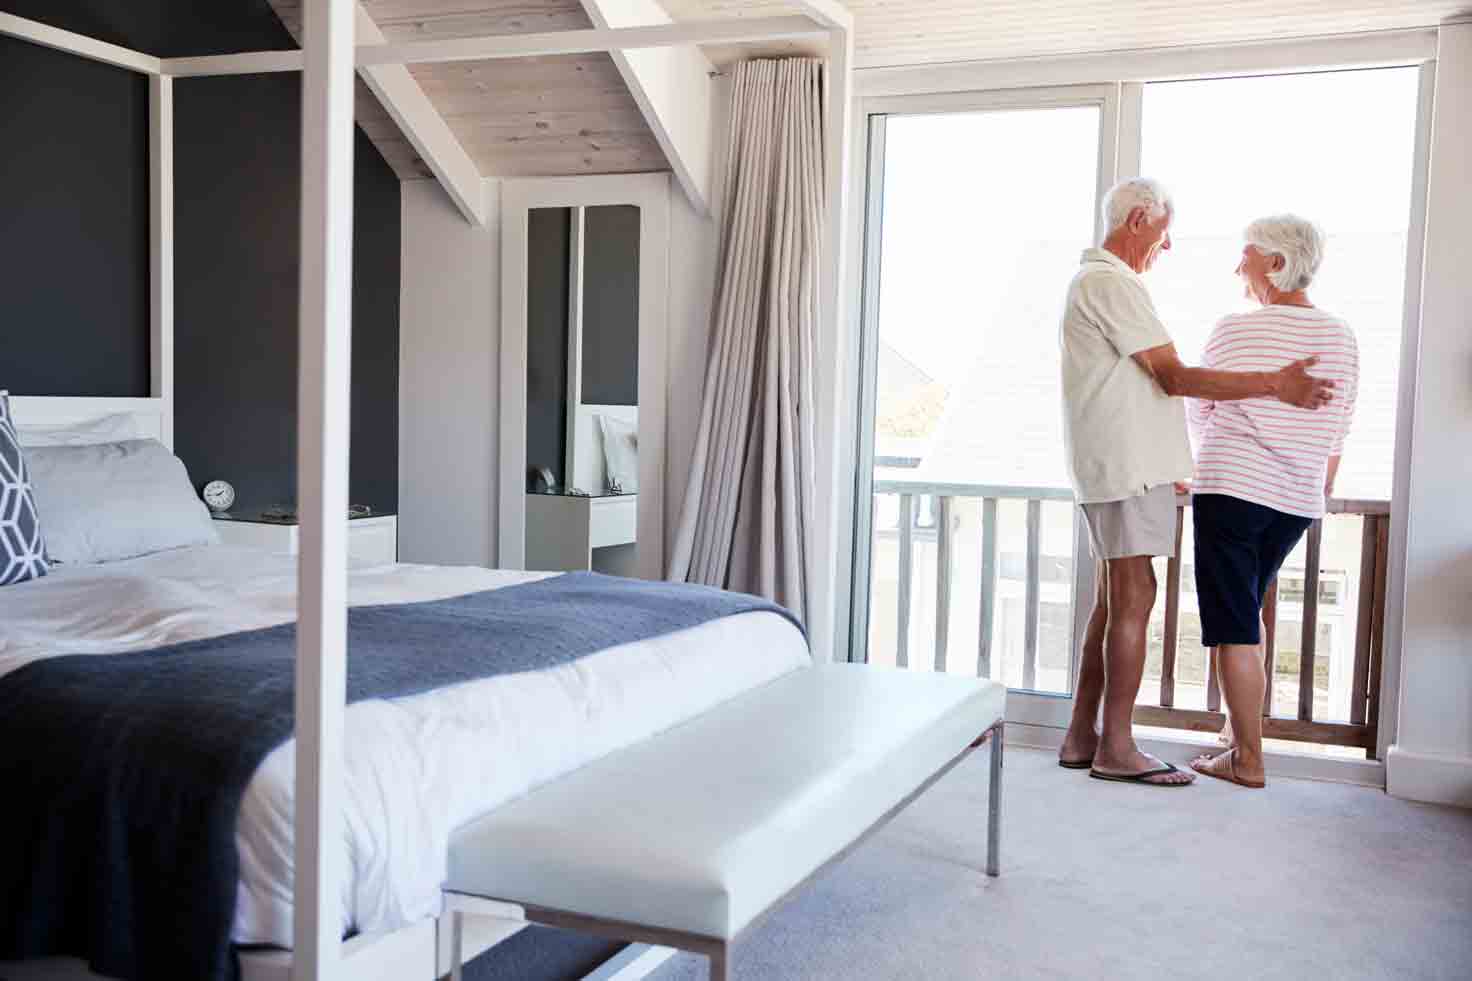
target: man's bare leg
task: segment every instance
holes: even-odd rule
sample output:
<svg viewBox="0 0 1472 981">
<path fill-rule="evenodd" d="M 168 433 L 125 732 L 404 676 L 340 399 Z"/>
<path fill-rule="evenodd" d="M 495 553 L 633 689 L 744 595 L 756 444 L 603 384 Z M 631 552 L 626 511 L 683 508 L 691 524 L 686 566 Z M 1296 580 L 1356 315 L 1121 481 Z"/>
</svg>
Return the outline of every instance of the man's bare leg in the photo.
<svg viewBox="0 0 1472 981">
<path fill-rule="evenodd" d="M 1083 639 L 1074 694 L 1074 703 L 1070 725 L 1059 752 L 1059 760 L 1069 764 L 1093 760 L 1099 739 L 1097 717 L 1105 683 L 1104 648 L 1108 617 L 1107 564 L 1099 561 L 1096 571 L 1097 584 L 1095 602 Z"/>
<path fill-rule="evenodd" d="M 1266 682 L 1261 645 L 1229 644 L 1220 646 L 1218 662 L 1221 687 L 1235 741 L 1233 748 L 1215 755 L 1204 755 L 1191 763 L 1197 771 L 1256 786 L 1266 781 L 1262 750 L 1262 707 Z"/>
<path fill-rule="evenodd" d="M 1104 650 L 1105 677 L 1102 732 L 1095 756 L 1094 770 L 1111 775 L 1129 775 L 1160 767 L 1160 761 L 1140 751 L 1133 738 L 1132 715 L 1145 664 L 1148 624 L 1156 593 L 1156 579 L 1149 555 L 1108 560 L 1108 618 Z M 1173 772 L 1149 778 L 1150 783 L 1190 783 L 1195 778 L 1186 772 Z"/>
</svg>

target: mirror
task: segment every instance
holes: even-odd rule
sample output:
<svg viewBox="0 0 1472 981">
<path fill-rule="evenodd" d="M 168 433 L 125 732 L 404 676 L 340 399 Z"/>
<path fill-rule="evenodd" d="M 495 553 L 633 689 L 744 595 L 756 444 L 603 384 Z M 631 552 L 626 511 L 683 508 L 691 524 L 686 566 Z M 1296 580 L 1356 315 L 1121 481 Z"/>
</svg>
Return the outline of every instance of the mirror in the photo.
<svg viewBox="0 0 1472 981">
<path fill-rule="evenodd" d="M 591 570 L 621 575 L 636 575 L 639 472 L 640 207 L 618 204 L 571 207 L 538 207 L 527 210 L 526 267 L 526 313 L 525 568 L 541 570 Z"/>
</svg>

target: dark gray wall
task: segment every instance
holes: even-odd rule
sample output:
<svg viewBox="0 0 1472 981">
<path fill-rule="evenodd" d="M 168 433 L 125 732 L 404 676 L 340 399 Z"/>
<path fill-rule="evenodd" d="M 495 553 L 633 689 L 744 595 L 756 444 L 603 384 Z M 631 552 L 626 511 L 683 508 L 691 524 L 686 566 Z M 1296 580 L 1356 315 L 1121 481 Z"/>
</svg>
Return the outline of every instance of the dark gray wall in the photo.
<svg viewBox="0 0 1472 981">
<path fill-rule="evenodd" d="M 148 94 L 144 77 L 0 35 L 0 187 L 0 287 L 4 348 L 0 364 L 0 388 L 24 395 L 147 396 L 150 384 Z"/>
<path fill-rule="evenodd" d="M 297 47 L 266 0 L 0 0 L 0 10 L 76 33 L 161 57 L 178 57 L 263 50 L 285 50 Z"/>
<path fill-rule="evenodd" d="M 241 509 L 291 503 L 294 499 L 300 170 L 300 79 L 292 73 L 175 81 L 176 348 L 176 448 L 197 484 L 221 476 L 236 485 Z M 5 359 L 0 364 L 0 386 L 20 394 L 142 396 L 149 391 L 149 222 L 147 81 L 140 75 L 11 39 L 0 40 L 0 175 L 9 191 L 0 207 L 0 289 L 5 298 Z M 398 180 L 360 131 L 355 146 L 354 316 L 351 498 L 381 511 L 396 510 L 400 199 Z M 265 0 L 195 3 L 188 0 L 0 0 L 5 11 L 163 57 L 296 46 Z"/>
<path fill-rule="evenodd" d="M 568 341 L 570 236 L 570 208 L 536 208 L 528 213 L 527 352 L 527 444 L 528 490 L 535 488 L 535 468 L 550 467 L 560 488 L 565 482 Z"/>
<path fill-rule="evenodd" d="M 605 405 L 638 405 L 639 224 L 641 215 L 636 205 L 590 206 L 585 212 L 584 289 L 582 383 L 584 404 Z"/>
<path fill-rule="evenodd" d="M 300 78 L 294 73 L 178 80 L 175 84 L 176 230 L 176 447 L 197 483 L 222 477 L 237 487 L 238 511 L 294 503 L 298 345 L 300 156 Z M 360 131 L 355 146 L 352 435 L 350 497 L 383 512 L 397 508 L 397 421 L 400 213 L 398 179 Z"/>
</svg>

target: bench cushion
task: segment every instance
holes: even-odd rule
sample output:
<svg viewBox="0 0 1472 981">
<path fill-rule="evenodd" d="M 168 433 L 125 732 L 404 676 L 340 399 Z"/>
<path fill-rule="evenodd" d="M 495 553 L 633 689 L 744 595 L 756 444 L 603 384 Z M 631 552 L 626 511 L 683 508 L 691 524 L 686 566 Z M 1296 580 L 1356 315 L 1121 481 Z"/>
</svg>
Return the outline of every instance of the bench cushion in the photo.
<svg viewBox="0 0 1472 981">
<path fill-rule="evenodd" d="M 956 676 L 839 664 L 803 668 L 722 704 L 701 716 L 559 778 L 461 828 L 451 840 L 446 888 L 450 891 L 729 940 L 939 771 L 1003 715 L 1005 687 L 992 682 Z"/>
</svg>

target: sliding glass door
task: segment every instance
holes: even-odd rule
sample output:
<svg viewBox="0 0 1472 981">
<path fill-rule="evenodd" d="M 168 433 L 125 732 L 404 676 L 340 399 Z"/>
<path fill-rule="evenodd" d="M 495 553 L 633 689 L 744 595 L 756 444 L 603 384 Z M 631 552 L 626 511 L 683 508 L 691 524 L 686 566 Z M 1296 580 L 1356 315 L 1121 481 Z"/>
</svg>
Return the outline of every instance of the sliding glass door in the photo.
<svg viewBox="0 0 1472 981">
<path fill-rule="evenodd" d="M 1093 580 L 1071 502 L 1063 454 L 1057 356 L 1057 322 L 1063 291 L 1095 234 L 1100 189 L 1113 180 L 1113 86 L 1000 96 L 900 99 L 869 117 L 869 179 L 864 288 L 865 369 L 859 495 L 854 628 L 855 658 L 878 664 L 990 677 L 1013 687 L 1038 721 L 1057 725 L 1067 714 L 1078 630 Z"/>
<path fill-rule="evenodd" d="M 1146 173 L 1170 187 L 1177 207 L 1171 248 L 1148 278 L 1151 295 L 1183 358 L 1195 364 L 1213 323 L 1246 303 L 1234 272 L 1248 221 L 1288 210 L 1317 221 L 1327 232 L 1327 256 L 1311 291 L 1316 303 L 1348 320 L 1362 349 L 1359 397 L 1330 516 L 1291 555 L 1267 608 L 1273 689 L 1266 709 L 1268 734 L 1374 755 L 1385 614 L 1384 577 L 1404 332 L 1421 266 L 1415 237 L 1418 104 L 1427 91 L 1422 68 L 1404 67 L 868 100 L 862 311 L 863 343 L 851 658 L 877 664 L 980 675 L 1009 685 L 1009 720 L 1056 726 L 1066 723 L 1079 642 L 1092 603 L 1094 570 L 1067 483 L 1061 428 L 1057 330 L 1064 294 L 1082 250 L 1100 239 L 1098 200 L 1118 176 Z M 1220 696 L 1200 640 L 1188 513 L 1182 516 L 1182 556 L 1155 566 L 1161 590 L 1153 614 L 1137 723 L 1208 729 L 1220 724 Z"/>
</svg>

